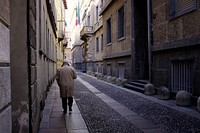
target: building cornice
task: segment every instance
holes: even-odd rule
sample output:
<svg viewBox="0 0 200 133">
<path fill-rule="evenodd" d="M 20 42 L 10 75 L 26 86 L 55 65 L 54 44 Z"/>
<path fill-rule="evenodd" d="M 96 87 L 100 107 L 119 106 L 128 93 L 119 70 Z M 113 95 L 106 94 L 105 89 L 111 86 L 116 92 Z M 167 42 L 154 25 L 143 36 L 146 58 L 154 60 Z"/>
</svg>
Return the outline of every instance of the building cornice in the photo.
<svg viewBox="0 0 200 133">
<path fill-rule="evenodd" d="M 67 9 L 67 1 L 66 0 L 62 0 L 64 5 L 65 9 Z"/>
<path fill-rule="evenodd" d="M 110 2 L 109 2 L 104 6 L 100 12 L 99 16 L 100 15 L 104 15 L 103 14 L 110 6 L 114 1 L 115 0 L 110 0 Z"/>
<path fill-rule="evenodd" d="M 47 9 L 50 20 L 51 24 L 52 25 L 54 34 L 57 39 L 56 29 L 57 30 L 56 24 L 55 17 L 52 10 L 52 6 L 49 0 L 46 0 Z"/>
<path fill-rule="evenodd" d="M 167 50 L 179 48 L 188 47 L 195 46 L 200 44 L 200 37 L 197 36 L 197 37 L 184 38 L 184 39 L 172 41 L 164 43 L 159 43 L 152 45 L 152 52 L 162 51 L 163 50 Z"/>
</svg>

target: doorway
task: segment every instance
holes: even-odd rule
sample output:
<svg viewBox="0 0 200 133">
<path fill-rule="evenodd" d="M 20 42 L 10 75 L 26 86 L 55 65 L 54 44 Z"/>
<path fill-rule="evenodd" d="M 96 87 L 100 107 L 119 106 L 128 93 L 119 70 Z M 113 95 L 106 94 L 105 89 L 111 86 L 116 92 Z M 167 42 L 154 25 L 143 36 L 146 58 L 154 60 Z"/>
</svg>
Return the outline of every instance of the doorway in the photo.
<svg viewBox="0 0 200 133">
<path fill-rule="evenodd" d="M 149 80 L 149 72 L 148 53 L 148 32 L 147 11 L 147 1 L 145 0 L 134 0 L 133 7 L 134 15 L 134 29 L 133 29 L 135 41 L 133 48 L 134 52 L 133 51 L 135 57 L 134 58 L 135 60 L 133 64 L 135 71 L 133 77 L 135 79 L 140 79 Z"/>
</svg>

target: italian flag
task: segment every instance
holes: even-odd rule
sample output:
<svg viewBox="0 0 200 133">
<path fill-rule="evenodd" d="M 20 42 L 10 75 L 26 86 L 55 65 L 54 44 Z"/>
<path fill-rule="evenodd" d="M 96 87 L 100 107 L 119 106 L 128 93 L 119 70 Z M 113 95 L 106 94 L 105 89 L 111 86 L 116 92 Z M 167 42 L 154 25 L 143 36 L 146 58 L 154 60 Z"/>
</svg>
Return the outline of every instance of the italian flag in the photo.
<svg viewBox="0 0 200 133">
<path fill-rule="evenodd" d="M 79 25 L 80 23 L 80 9 L 79 0 L 78 0 L 78 4 L 76 8 L 76 25 Z"/>
</svg>

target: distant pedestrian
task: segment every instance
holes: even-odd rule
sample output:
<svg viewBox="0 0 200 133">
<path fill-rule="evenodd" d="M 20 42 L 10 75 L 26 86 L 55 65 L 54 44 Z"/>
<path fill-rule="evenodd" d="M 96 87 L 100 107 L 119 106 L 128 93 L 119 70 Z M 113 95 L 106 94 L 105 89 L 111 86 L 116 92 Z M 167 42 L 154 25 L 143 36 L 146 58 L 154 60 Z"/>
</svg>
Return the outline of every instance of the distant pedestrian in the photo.
<svg viewBox="0 0 200 133">
<path fill-rule="evenodd" d="M 58 83 L 58 85 L 60 88 L 60 96 L 62 99 L 62 106 L 64 111 L 63 112 L 65 115 L 67 112 L 67 99 L 68 101 L 69 111 L 71 114 L 73 101 L 74 85 L 74 79 L 78 78 L 77 77 L 76 73 L 73 67 L 69 66 L 68 62 L 65 60 L 64 59 L 62 67 L 57 70 L 56 79 Z"/>
</svg>

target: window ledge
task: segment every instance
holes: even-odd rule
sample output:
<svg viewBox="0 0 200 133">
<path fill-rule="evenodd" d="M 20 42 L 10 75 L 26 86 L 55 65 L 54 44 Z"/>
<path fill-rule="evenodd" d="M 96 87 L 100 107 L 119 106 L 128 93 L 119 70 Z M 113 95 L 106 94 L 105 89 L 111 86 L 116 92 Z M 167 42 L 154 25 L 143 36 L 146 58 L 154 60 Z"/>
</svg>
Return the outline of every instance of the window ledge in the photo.
<svg viewBox="0 0 200 133">
<path fill-rule="evenodd" d="M 119 38 L 118 41 L 126 40 L 124 39 L 127 37 L 121 37 L 123 38 Z"/>
<path fill-rule="evenodd" d="M 107 43 L 107 46 L 111 45 L 113 43 Z"/>
</svg>

